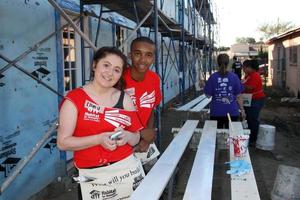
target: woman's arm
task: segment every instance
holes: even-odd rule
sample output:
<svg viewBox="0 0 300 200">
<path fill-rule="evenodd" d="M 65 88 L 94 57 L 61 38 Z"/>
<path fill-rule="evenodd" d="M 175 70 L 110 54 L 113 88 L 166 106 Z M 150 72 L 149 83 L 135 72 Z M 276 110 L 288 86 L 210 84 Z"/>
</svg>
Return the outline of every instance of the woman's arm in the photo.
<svg viewBox="0 0 300 200">
<path fill-rule="evenodd" d="M 71 101 L 67 100 L 65 100 L 61 108 L 59 118 L 59 126 L 58 130 L 57 143 L 58 147 L 62 150 L 68 150 L 73 151 L 85 149 L 96 145 L 101 145 L 105 148 L 110 150 L 114 150 L 116 147 L 115 142 L 109 139 L 109 136 L 113 134 L 115 132 L 110 132 L 94 135 L 82 137 L 78 137 L 74 136 L 73 135 L 76 125 L 78 112 L 75 106 Z"/>
<path fill-rule="evenodd" d="M 240 95 L 237 95 L 237 101 L 239 105 L 239 107 L 241 111 L 242 120 L 245 120 L 246 118 L 245 109 L 244 111 L 243 101 L 242 94 L 238 94 Z"/>
</svg>

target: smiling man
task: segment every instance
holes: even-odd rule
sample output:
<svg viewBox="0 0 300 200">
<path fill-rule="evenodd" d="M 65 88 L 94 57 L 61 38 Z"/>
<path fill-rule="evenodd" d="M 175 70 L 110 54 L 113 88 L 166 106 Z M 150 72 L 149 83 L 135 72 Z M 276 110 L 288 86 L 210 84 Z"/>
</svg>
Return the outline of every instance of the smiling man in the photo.
<svg viewBox="0 0 300 200">
<path fill-rule="evenodd" d="M 139 143 L 136 147 L 136 152 L 146 152 L 148 149 L 150 144 L 154 142 L 155 138 L 154 117 L 154 110 L 156 106 L 158 106 L 162 98 L 160 87 L 160 79 L 158 75 L 154 72 L 149 69 L 153 63 L 155 58 L 155 45 L 153 41 L 147 37 L 139 37 L 132 41 L 131 46 L 131 51 L 129 54 L 131 61 L 131 66 L 126 70 L 124 75 L 125 83 L 125 91 L 130 95 L 134 102 L 136 106 L 140 120 L 145 128 L 141 132 L 141 139 Z"/>
</svg>

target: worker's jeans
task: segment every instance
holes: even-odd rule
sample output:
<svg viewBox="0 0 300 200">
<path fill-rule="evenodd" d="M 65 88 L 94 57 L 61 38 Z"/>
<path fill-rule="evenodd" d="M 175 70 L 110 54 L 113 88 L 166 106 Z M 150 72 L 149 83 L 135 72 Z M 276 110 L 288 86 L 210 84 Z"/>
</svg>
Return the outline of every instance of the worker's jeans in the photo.
<svg viewBox="0 0 300 200">
<path fill-rule="evenodd" d="M 253 144 L 254 143 L 256 142 L 259 129 L 260 122 L 259 117 L 260 119 L 260 112 L 263 107 L 265 103 L 265 98 L 261 98 L 263 99 L 253 100 L 252 98 L 251 106 L 249 107 L 244 107 L 246 115 L 246 119 L 248 124 L 248 127 L 250 130 L 251 131 L 250 138 L 249 142 Z"/>
</svg>

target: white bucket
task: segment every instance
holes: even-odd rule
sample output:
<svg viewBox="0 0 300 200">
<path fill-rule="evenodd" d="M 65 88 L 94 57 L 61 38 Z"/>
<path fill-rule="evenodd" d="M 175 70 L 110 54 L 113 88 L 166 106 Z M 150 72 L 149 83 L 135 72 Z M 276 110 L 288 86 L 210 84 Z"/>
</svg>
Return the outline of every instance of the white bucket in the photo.
<svg viewBox="0 0 300 200">
<path fill-rule="evenodd" d="M 280 165 L 278 169 L 275 181 L 272 192 L 271 193 L 271 199 L 274 200 L 299 200 L 300 198 L 300 189 L 299 191 L 300 185 L 300 169 L 298 168 L 284 165 Z"/>
<path fill-rule="evenodd" d="M 271 125 L 262 124 L 259 128 L 259 132 L 257 138 L 256 144 L 256 148 L 264 150 L 273 150 L 275 145 L 275 127 Z"/>
</svg>

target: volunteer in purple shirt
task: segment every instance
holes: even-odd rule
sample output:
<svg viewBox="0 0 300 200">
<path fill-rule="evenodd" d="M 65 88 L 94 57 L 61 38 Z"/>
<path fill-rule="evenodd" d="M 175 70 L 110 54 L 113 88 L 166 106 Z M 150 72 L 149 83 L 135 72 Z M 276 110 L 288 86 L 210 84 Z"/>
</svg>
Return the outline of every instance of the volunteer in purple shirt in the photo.
<svg viewBox="0 0 300 200">
<path fill-rule="evenodd" d="M 241 93 L 243 90 L 243 86 L 240 80 L 237 75 L 231 72 L 227 71 L 227 67 L 229 62 L 229 56 L 226 54 L 221 54 L 217 57 L 218 67 L 218 71 L 212 74 L 207 81 L 204 88 L 204 92 L 207 97 L 212 97 L 212 100 L 210 104 L 210 120 L 217 120 L 218 124 L 218 128 L 229 128 L 228 124 L 229 122 L 227 117 L 227 113 L 229 113 L 231 117 L 232 121 L 237 121 L 240 115 L 239 110 L 240 108 L 242 120 L 245 118 L 245 113 L 242 100 Z"/>
</svg>

